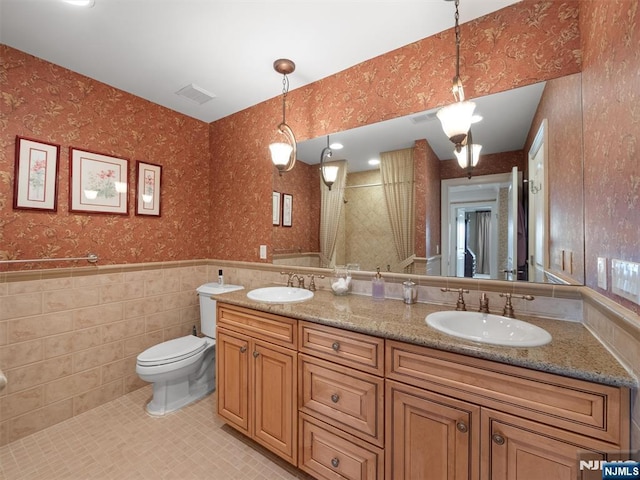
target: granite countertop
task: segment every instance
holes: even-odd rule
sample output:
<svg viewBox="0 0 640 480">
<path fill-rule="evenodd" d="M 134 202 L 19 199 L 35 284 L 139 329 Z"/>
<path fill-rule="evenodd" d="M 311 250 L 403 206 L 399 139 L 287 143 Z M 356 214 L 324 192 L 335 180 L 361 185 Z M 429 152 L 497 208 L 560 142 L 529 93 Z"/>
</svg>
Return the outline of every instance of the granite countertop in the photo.
<svg viewBox="0 0 640 480">
<path fill-rule="evenodd" d="M 420 303 L 408 305 L 397 299 L 375 300 L 369 296 L 357 295 L 336 296 L 325 290 L 316 291 L 313 299 L 299 303 L 277 304 L 257 302 L 247 298 L 247 289 L 211 296 L 217 301 L 293 318 L 400 341 L 546 372 L 609 385 L 633 388 L 637 386 L 636 381 L 608 351 L 581 323 L 548 319 L 540 319 L 516 314 L 517 318 L 531 323 L 547 330 L 552 336 L 552 342 L 544 346 L 528 348 L 499 347 L 466 340 L 440 333 L 426 324 L 425 317 L 432 312 L 454 309 L 443 305 Z"/>
</svg>

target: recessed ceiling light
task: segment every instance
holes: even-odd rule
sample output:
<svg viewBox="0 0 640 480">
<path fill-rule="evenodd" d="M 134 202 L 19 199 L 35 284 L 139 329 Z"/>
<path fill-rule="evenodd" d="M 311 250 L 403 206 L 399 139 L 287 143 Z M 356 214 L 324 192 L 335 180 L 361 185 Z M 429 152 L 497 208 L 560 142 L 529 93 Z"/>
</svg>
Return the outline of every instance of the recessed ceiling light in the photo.
<svg viewBox="0 0 640 480">
<path fill-rule="evenodd" d="M 375 166 L 380 164 L 380 160 L 378 159 L 371 159 L 368 161 L 369 165 Z"/>
<path fill-rule="evenodd" d="M 94 6 L 95 2 L 95 0 L 62 0 L 66 3 L 76 6 L 89 8 Z"/>
<path fill-rule="evenodd" d="M 339 150 L 343 148 L 343 144 L 336 142 L 332 143 L 331 142 L 330 148 L 335 150 Z"/>
</svg>

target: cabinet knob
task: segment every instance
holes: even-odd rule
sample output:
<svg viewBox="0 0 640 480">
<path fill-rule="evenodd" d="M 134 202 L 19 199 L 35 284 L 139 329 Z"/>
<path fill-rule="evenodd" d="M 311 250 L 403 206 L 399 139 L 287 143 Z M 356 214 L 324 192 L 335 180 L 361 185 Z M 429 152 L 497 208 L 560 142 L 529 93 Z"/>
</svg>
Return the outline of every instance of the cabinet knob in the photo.
<svg viewBox="0 0 640 480">
<path fill-rule="evenodd" d="M 331 400 L 333 403 L 337 403 L 338 402 L 340 398 L 338 394 L 332 394 L 331 396 Z"/>
<path fill-rule="evenodd" d="M 253 357 L 256 358 L 259 356 L 259 352 L 258 351 L 254 351 L 253 353 Z"/>
<path fill-rule="evenodd" d="M 247 347 L 246 346 L 242 346 L 240 349 L 240 353 L 245 353 L 247 351 Z"/>
<path fill-rule="evenodd" d="M 335 458 L 332 458 L 331 463 L 334 468 L 336 468 L 338 467 L 340 462 L 338 458 L 337 457 L 333 457 Z"/>
<path fill-rule="evenodd" d="M 340 348 L 340 343 L 336 341 L 332 343 L 332 349 L 337 352 Z"/>
<path fill-rule="evenodd" d="M 468 427 L 464 422 L 460 421 L 456 423 L 456 427 L 459 432 L 463 433 L 467 433 L 468 429 Z"/>
<path fill-rule="evenodd" d="M 502 435 L 498 434 L 494 434 L 492 437 L 493 442 L 497 444 L 498 445 L 502 445 L 505 443 L 505 439 Z"/>
</svg>

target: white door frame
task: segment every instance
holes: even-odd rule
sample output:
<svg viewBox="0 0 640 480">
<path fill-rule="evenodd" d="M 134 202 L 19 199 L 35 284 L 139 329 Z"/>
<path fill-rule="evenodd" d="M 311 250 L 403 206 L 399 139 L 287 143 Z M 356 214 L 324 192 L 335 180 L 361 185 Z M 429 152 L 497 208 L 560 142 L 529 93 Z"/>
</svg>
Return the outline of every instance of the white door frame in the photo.
<svg viewBox="0 0 640 480">
<path fill-rule="evenodd" d="M 511 173 L 485 175 L 473 177 L 469 179 L 465 177 L 445 180 L 441 180 L 441 243 L 442 249 L 441 256 L 442 260 L 441 271 L 443 276 L 455 276 L 455 263 L 451 265 L 451 242 L 453 237 L 451 231 L 455 226 L 455 220 L 452 225 L 452 219 L 451 214 L 452 210 L 451 199 L 452 195 L 450 191 L 455 187 L 463 186 L 467 185 L 476 187 L 487 184 L 500 183 L 508 184 L 511 180 Z M 487 199 L 487 205 L 497 199 Z M 456 219 L 454 214 L 453 220 Z"/>
</svg>

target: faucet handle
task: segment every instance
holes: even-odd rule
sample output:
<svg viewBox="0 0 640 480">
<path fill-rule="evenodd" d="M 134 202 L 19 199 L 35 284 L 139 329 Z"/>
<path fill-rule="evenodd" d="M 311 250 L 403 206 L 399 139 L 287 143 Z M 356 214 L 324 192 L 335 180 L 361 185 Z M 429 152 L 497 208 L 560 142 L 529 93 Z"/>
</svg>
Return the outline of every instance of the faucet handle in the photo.
<svg viewBox="0 0 640 480">
<path fill-rule="evenodd" d="M 280 274 L 282 275 L 286 275 L 288 276 L 287 283 L 287 287 L 293 287 L 293 280 L 294 272 L 287 272 L 281 271 Z"/>
<path fill-rule="evenodd" d="M 310 277 L 310 282 L 308 288 L 311 291 L 316 291 L 316 287 L 314 279 L 315 279 L 315 275 L 313 274 L 309 274 L 306 276 Z M 323 275 L 319 275 L 318 278 L 323 279 L 326 277 Z"/>
<path fill-rule="evenodd" d="M 513 295 L 509 293 L 499 293 L 500 297 L 505 297 L 506 301 L 505 306 L 503 312 L 503 316 L 511 318 L 515 318 L 514 310 L 512 304 L 511 299 L 516 298 L 531 301 L 535 299 L 535 297 L 531 295 Z"/>
<path fill-rule="evenodd" d="M 466 311 L 466 306 L 464 300 L 464 293 L 469 293 L 469 290 L 468 290 L 461 288 L 457 289 L 445 288 L 441 288 L 442 293 L 443 292 L 457 292 L 459 295 L 456 304 L 456 311 Z"/>
</svg>

